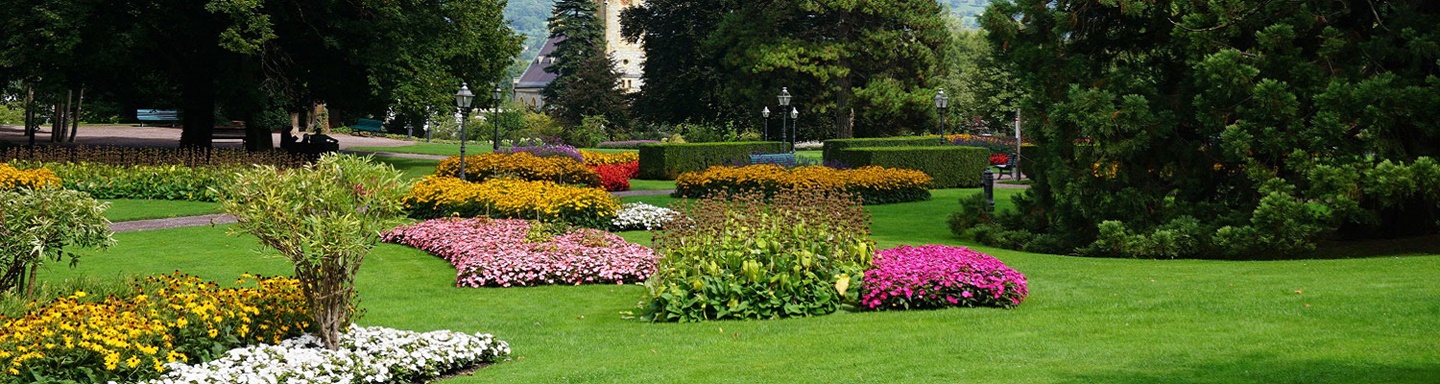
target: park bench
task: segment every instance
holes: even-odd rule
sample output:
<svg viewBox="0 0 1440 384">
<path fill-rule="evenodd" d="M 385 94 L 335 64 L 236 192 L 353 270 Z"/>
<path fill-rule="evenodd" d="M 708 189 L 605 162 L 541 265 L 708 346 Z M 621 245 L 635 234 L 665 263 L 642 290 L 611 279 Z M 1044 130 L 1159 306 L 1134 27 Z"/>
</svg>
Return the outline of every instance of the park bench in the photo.
<svg viewBox="0 0 1440 384">
<path fill-rule="evenodd" d="M 379 120 L 362 118 L 358 119 L 357 124 L 350 126 L 351 130 L 357 133 L 364 132 L 371 132 L 377 134 L 383 132 L 383 123 Z"/>
<path fill-rule="evenodd" d="M 1019 176 L 1015 174 L 1015 166 L 1017 162 L 1018 155 L 1010 155 L 1007 159 L 1005 164 L 1001 165 L 994 165 L 1001 172 L 997 178 L 1004 178 L 1005 175 L 1010 175 L 1012 179 L 1018 180 Z"/>
<path fill-rule="evenodd" d="M 147 123 L 166 123 L 172 126 L 180 121 L 178 110 L 139 109 L 136 112 L 137 119 L 142 127 Z"/>
<path fill-rule="evenodd" d="M 794 154 L 786 153 L 782 153 L 778 154 L 750 154 L 750 164 L 775 164 L 787 167 L 792 167 L 796 165 L 796 160 Z"/>
</svg>

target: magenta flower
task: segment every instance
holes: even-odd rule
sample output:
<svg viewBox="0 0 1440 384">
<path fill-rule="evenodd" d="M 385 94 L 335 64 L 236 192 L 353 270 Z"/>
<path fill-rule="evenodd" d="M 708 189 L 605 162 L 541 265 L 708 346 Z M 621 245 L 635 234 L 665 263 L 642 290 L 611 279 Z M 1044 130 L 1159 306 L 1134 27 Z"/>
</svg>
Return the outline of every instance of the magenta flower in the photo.
<svg viewBox="0 0 1440 384">
<path fill-rule="evenodd" d="M 1012 307 L 1022 302 L 1028 294 L 1028 284 L 1024 275 L 1012 269 L 994 257 L 976 252 L 967 248 L 936 245 L 917 246 L 904 246 L 878 251 L 874 260 L 875 268 L 865 272 L 862 280 L 860 305 L 869 309 L 884 309 L 937 308 L 951 306 L 981 306 Z"/>
</svg>

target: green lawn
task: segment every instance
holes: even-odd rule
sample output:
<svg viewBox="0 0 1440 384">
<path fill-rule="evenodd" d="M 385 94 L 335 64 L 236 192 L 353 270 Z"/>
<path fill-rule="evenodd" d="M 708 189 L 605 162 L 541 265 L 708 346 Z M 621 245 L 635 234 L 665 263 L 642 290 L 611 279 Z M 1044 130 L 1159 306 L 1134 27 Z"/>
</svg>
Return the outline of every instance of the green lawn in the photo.
<svg viewBox="0 0 1440 384">
<path fill-rule="evenodd" d="M 105 212 L 105 216 L 112 222 L 117 222 L 202 215 L 220 213 L 218 203 L 210 202 L 128 199 L 112 199 L 103 201 L 111 203 L 111 207 Z"/>
<path fill-rule="evenodd" d="M 877 383 L 1285 383 L 1434 382 L 1440 375 L 1440 285 L 1434 284 L 1440 255 L 1348 259 L 1251 262 L 1105 259 L 1035 254 L 975 247 L 998 257 L 1029 277 L 1031 297 L 1014 310 L 974 308 L 900 312 L 843 312 L 816 318 L 650 325 L 623 318 L 638 302 L 642 287 L 605 285 L 516 288 L 454 288 L 455 270 L 443 260 L 403 246 L 382 244 L 369 255 L 357 281 L 367 315 L 360 323 L 418 330 L 448 329 L 492 333 L 512 344 L 513 360 L 442 381 L 446 383 L 631 383 L 635 382 L 772 383 L 872 382 Z M 180 270 L 217 281 L 230 281 L 243 272 L 277 274 L 289 271 L 285 260 L 254 252 L 258 246 L 252 237 L 225 237 L 226 225 L 116 234 L 119 244 L 107 252 L 87 255 L 74 270 L 55 262 L 41 271 L 46 280 L 85 275 L 106 278 Z M 882 246 L 934 243 L 970 245 L 949 235 L 943 218 L 969 190 L 938 190 L 931 201 L 872 207 L 875 238 Z M 663 195 L 624 199 L 660 203 L 675 200 Z M 624 236 L 644 241 L 648 232 L 626 232 Z"/>
<path fill-rule="evenodd" d="M 676 188 L 676 184 L 674 180 L 653 180 L 629 179 L 631 190 L 672 190 Z"/>
<path fill-rule="evenodd" d="M 402 172 L 402 177 L 406 179 L 415 179 L 435 173 L 435 169 L 439 162 L 438 160 L 420 159 L 406 158 L 390 156 L 380 156 L 376 155 L 374 159 L 392 165 Z"/>
</svg>

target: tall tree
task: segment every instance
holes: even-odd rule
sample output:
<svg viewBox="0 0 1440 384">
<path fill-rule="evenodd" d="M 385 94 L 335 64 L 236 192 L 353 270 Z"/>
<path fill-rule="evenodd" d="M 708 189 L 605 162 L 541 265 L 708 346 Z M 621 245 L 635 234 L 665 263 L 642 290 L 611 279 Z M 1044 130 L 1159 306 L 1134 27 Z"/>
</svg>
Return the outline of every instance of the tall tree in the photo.
<svg viewBox="0 0 1440 384">
<path fill-rule="evenodd" d="M 1325 235 L 1390 235 L 1435 232 L 1440 211 L 1440 172 L 1434 158 L 1440 151 L 1440 48 L 1440 3 L 1429 1 L 1283 1 L 1245 2 L 1017 0 L 996 2 L 982 20 L 994 45 L 1014 67 L 1027 96 L 1023 103 L 1029 137 L 1042 147 L 1036 183 L 1018 203 L 1021 213 L 999 220 L 1016 233 L 992 237 L 1010 245 L 1049 251 L 1151 257 L 1274 257 L 1306 254 Z"/>
<path fill-rule="evenodd" d="M 724 75 L 722 64 L 723 52 L 709 48 L 706 43 L 712 32 L 718 28 L 725 15 L 736 10 L 739 2 L 731 0 L 649 0 L 643 5 L 626 9 L 622 15 L 623 35 L 630 40 L 643 40 L 646 60 L 642 64 L 644 85 L 633 106 L 638 118 L 657 122 L 678 123 L 690 120 L 706 121 L 723 120 L 728 112 L 740 109 L 728 103 L 721 91 Z"/>
<path fill-rule="evenodd" d="M 552 16 L 548 19 L 551 38 L 563 38 L 556 45 L 553 55 L 555 60 L 545 71 L 557 74 L 562 77 L 578 68 L 585 60 L 591 58 L 598 52 L 603 55 L 604 43 L 604 24 L 598 17 L 597 6 L 593 0 L 558 0 L 552 8 Z M 548 86 L 547 93 L 553 93 Z"/>
<path fill-rule="evenodd" d="M 579 125 L 585 116 L 604 116 L 608 121 L 623 126 L 628 122 L 628 101 L 619 87 L 620 74 L 615 68 L 614 60 L 607 54 L 604 38 L 605 25 L 598 17 L 596 4 L 590 0 L 561 0 L 555 4 L 550 22 L 551 37 L 561 39 L 556 43 L 554 63 L 544 70 L 558 75 L 542 92 L 547 98 L 547 107 L 552 109 L 552 113 L 568 126 Z"/>
</svg>

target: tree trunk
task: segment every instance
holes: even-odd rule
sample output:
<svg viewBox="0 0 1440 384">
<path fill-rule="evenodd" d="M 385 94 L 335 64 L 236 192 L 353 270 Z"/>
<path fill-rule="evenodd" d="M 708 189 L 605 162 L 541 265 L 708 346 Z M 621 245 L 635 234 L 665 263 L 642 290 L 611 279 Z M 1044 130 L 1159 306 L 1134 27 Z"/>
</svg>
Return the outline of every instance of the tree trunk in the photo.
<svg viewBox="0 0 1440 384">
<path fill-rule="evenodd" d="M 213 132 L 215 124 L 214 118 L 216 91 L 213 81 L 207 74 L 193 74 L 185 81 L 182 92 L 184 97 L 182 122 L 183 126 L 180 146 L 186 148 L 199 148 L 208 149 L 213 147 Z"/>
<path fill-rule="evenodd" d="M 73 143 L 78 133 L 79 118 L 82 108 L 84 96 L 84 87 L 81 86 L 71 118 L 71 127 L 67 142 Z"/>
<path fill-rule="evenodd" d="M 851 95 L 852 80 L 848 74 L 839 78 L 837 82 L 835 114 L 835 125 L 837 138 L 853 138 L 853 108 L 851 105 L 852 93 Z M 842 61 L 842 66 L 848 66 L 848 63 Z"/>
<path fill-rule="evenodd" d="M 33 84 L 27 84 L 27 93 L 25 103 L 25 132 L 29 140 L 29 147 L 33 148 L 35 146 L 39 125 L 35 111 L 34 89 Z"/>
<path fill-rule="evenodd" d="M 245 150 L 253 152 L 257 151 L 270 150 L 274 148 L 273 138 L 269 129 L 255 122 L 254 117 L 258 111 L 249 111 L 241 117 L 244 118 L 244 127 L 246 135 L 245 143 Z"/>
</svg>

